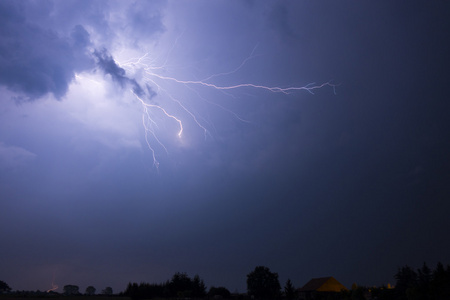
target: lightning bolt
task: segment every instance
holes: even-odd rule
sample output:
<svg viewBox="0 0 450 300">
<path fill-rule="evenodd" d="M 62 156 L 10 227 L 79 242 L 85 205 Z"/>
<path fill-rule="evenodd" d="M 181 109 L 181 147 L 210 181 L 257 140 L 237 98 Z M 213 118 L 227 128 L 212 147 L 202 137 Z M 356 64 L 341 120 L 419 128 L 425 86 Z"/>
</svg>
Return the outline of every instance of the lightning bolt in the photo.
<svg viewBox="0 0 450 300">
<path fill-rule="evenodd" d="M 220 85 L 212 82 L 212 79 L 225 76 L 233 75 L 243 68 L 246 63 L 255 57 L 256 45 L 248 56 L 235 68 L 230 71 L 214 74 L 201 80 L 184 80 L 174 77 L 160 74 L 166 71 L 167 57 L 162 65 L 156 65 L 157 59 L 152 58 L 149 52 L 139 57 L 129 59 L 125 61 L 116 63 L 122 68 L 131 73 L 139 73 L 143 76 L 142 81 L 146 84 L 167 95 L 169 99 L 188 115 L 195 124 L 204 132 L 205 138 L 210 135 L 206 127 L 214 127 L 204 120 L 200 121 L 198 116 L 180 99 L 177 98 L 161 85 L 160 82 L 171 82 L 185 87 L 195 92 L 200 100 L 218 107 L 224 111 L 231 114 L 238 120 L 242 122 L 249 122 L 234 112 L 221 105 L 202 97 L 196 87 L 202 87 L 218 91 L 230 96 L 232 96 L 231 91 L 239 89 L 247 89 L 264 90 L 273 93 L 289 94 L 300 91 L 306 91 L 313 94 L 315 90 L 327 87 L 332 87 L 334 92 L 337 85 L 329 81 L 321 84 L 312 83 L 302 86 L 291 86 L 285 87 L 264 85 L 252 83 L 241 83 L 233 85 Z M 182 119 L 169 111 L 161 105 L 152 102 L 150 97 L 145 97 L 132 90 L 131 92 L 142 106 L 142 122 L 145 133 L 145 138 L 147 145 L 151 152 L 153 157 L 153 164 L 157 169 L 159 165 L 154 145 L 150 140 L 152 139 L 158 145 L 168 154 L 167 148 L 158 137 L 156 130 L 158 127 L 158 114 L 177 123 L 179 130 L 176 136 L 181 139 L 184 131 Z M 174 45 L 170 51 L 168 55 L 173 51 Z"/>
<path fill-rule="evenodd" d="M 138 99 L 142 106 L 143 110 L 142 119 L 142 123 L 145 130 L 145 139 L 148 147 L 152 153 L 153 159 L 153 165 L 158 169 L 159 163 L 156 158 L 155 150 L 149 140 L 149 135 L 153 136 L 153 137 L 162 148 L 168 153 L 167 149 L 164 144 L 160 141 L 158 137 L 155 133 L 154 127 L 157 127 L 157 123 L 152 116 L 150 110 L 152 109 L 160 111 L 164 116 L 177 122 L 179 126 L 178 137 L 181 138 L 183 131 L 183 125 L 180 119 L 179 119 L 173 115 L 168 113 L 162 106 L 148 103 L 140 97 L 131 89 L 131 93 Z"/>
<path fill-rule="evenodd" d="M 57 289 L 58 289 L 58 284 L 57 286 L 54 282 L 55 280 L 55 271 L 53 274 L 52 282 L 51 286 L 52 284 L 52 288 L 48 289 L 46 292 L 48 293 Z"/>
</svg>

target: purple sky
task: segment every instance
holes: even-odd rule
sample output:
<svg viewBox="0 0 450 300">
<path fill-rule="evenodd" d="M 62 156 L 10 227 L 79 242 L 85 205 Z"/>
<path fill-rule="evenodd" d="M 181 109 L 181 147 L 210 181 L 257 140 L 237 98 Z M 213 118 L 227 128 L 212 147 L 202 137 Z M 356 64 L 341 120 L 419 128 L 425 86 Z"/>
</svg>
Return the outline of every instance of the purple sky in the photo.
<svg viewBox="0 0 450 300">
<path fill-rule="evenodd" d="M 0 278 L 16 290 L 46 290 L 56 285 L 76 284 L 82 292 L 89 284 L 100 290 L 110 285 L 116 293 L 125 289 L 128 282 L 164 282 L 176 272 L 201 275 L 207 286 L 224 286 L 233 291 L 246 292 L 246 275 L 260 264 L 278 273 L 282 287 L 289 277 L 297 288 L 313 277 L 333 276 L 349 288 L 353 282 L 363 285 L 395 284 L 393 276 L 400 265 L 420 266 L 426 262 L 433 268 L 437 262 L 450 263 L 448 231 L 450 184 L 449 54 L 450 2 L 443 1 L 70 1 L 0 1 Z M 223 87 L 245 84 L 286 88 L 331 82 L 339 86 L 283 93 L 249 87 L 221 90 L 202 85 L 198 81 Z"/>
</svg>

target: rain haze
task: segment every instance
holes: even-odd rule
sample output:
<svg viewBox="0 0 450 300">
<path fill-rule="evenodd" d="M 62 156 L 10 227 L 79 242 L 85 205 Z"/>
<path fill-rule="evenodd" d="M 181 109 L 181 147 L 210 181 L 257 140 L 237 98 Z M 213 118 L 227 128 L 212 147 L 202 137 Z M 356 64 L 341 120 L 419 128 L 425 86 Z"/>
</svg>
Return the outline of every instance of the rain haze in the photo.
<svg viewBox="0 0 450 300">
<path fill-rule="evenodd" d="M 393 283 L 398 266 L 449 263 L 450 154 L 450 75 L 450 1 L 37 1 L 0 1 L 0 278 L 14 290 L 46 290 L 55 285 L 77 284 L 82 291 L 90 284 L 99 290 L 110 285 L 116 293 L 124 290 L 129 282 L 163 283 L 178 271 L 200 276 L 207 286 L 225 286 L 231 291 L 246 292 L 246 275 L 257 266 L 266 266 L 278 273 L 282 287 L 289 277 L 298 288 L 314 277 L 332 276 L 349 288 L 354 282 L 369 286 Z"/>
</svg>

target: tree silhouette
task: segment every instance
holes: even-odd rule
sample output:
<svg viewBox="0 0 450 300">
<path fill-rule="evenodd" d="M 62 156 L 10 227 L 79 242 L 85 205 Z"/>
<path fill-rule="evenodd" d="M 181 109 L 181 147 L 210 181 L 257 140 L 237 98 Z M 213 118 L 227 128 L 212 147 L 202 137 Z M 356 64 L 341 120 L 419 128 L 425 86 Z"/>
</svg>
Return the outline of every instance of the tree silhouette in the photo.
<svg viewBox="0 0 450 300">
<path fill-rule="evenodd" d="M 195 275 L 193 280 L 185 273 L 176 272 L 173 276 L 170 282 L 167 284 L 169 292 L 172 297 L 194 297 L 198 298 L 206 296 L 206 287 L 202 279 L 200 279 L 199 275 Z"/>
<path fill-rule="evenodd" d="M 204 297 L 206 294 L 206 287 L 202 279 L 200 279 L 199 275 L 195 275 L 193 280 L 192 283 L 192 296 L 195 297 Z"/>
<path fill-rule="evenodd" d="M 269 268 L 262 266 L 257 266 L 254 270 L 247 275 L 247 286 L 248 294 L 258 299 L 273 298 L 279 296 L 281 287 L 279 282 L 277 273 L 272 273 Z"/>
<path fill-rule="evenodd" d="M 212 298 L 216 297 L 229 298 L 231 295 L 230 291 L 227 288 L 223 287 L 212 287 L 209 289 L 208 296 L 208 297 Z"/>
<path fill-rule="evenodd" d="M 432 274 L 432 279 L 430 284 L 431 294 L 434 299 L 450 299 L 450 265 L 447 265 L 446 270 L 441 262 L 439 262 L 436 268 Z"/>
<path fill-rule="evenodd" d="M 113 293 L 113 291 L 111 287 L 106 287 L 103 291 L 102 289 L 102 294 L 105 295 L 112 295 Z"/>
<path fill-rule="evenodd" d="M 395 290 L 398 298 L 400 300 L 408 300 L 407 293 L 411 293 L 414 288 L 416 287 L 417 283 L 417 273 L 410 267 L 406 265 L 406 266 L 399 268 L 399 269 L 395 276 L 396 282 Z"/>
<path fill-rule="evenodd" d="M 91 286 L 88 286 L 86 289 L 85 294 L 90 296 L 95 295 L 96 290 L 95 287 Z"/>
<path fill-rule="evenodd" d="M 203 298 L 206 294 L 206 287 L 202 279 L 196 274 L 192 280 L 186 273 L 179 272 L 174 274 L 171 280 L 161 284 L 152 283 L 152 284 L 143 282 L 139 284 L 129 282 L 124 293 L 124 295 L 131 297 L 133 299 L 166 298 Z"/>
<path fill-rule="evenodd" d="M 425 263 L 423 264 L 422 268 L 418 269 L 417 272 L 408 266 L 400 267 L 395 277 L 397 280 L 395 291 L 396 300 L 445 300 L 450 299 L 450 266 L 448 266 L 446 270 L 440 261 L 437 265 L 435 270 L 431 272 L 431 271 Z"/>
<path fill-rule="evenodd" d="M 75 285 L 65 285 L 63 289 L 64 293 L 64 294 L 69 295 L 78 295 L 79 293 L 79 287 Z"/>
<path fill-rule="evenodd" d="M 7 283 L 5 282 L 0 280 L 0 293 L 6 292 L 10 292 L 11 290 L 11 289 Z"/>
<path fill-rule="evenodd" d="M 285 294 L 287 299 L 294 299 L 295 297 L 295 289 L 290 279 L 288 279 L 284 288 Z"/>
<path fill-rule="evenodd" d="M 423 295 L 429 295 L 430 291 L 431 275 L 431 269 L 424 263 L 421 269 L 418 269 L 417 289 L 416 289 L 418 294 Z M 425 297 L 425 299 L 427 298 L 429 297 Z"/>
<path fill-rule="evenodd" d="M 179 297 L 190 297 L 192 294 L 191 284 L 191 280 L 187 274 L 178 272 L 173 275 L 173 276 L 169 284 L 169 289 L 171 293 L 172 296 Z"/>
</svg>

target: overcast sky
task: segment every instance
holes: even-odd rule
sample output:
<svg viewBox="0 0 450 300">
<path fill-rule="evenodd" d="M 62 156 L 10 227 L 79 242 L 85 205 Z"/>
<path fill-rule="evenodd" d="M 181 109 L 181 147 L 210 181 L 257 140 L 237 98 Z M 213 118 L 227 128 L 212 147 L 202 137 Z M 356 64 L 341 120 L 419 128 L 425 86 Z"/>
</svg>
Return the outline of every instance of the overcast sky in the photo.
<svg viewBox="0 0 450 300">
<path fill-rule="evenodd" d="M 100 290 L 110 285 L 116 293 L 125 289 L 128 282 L 164 282 L 177 271 L 200 276 L 208 286 L 225 286 L 231 291 L 246 292 L 246 275 L 260 264 L 278 273 L 282 287 L 289 277 L 297 288 L 313 277 L 332 276 L 349 288 L 353 282 L 363 285 L 393 284 L 397 268 L 406 264 L 416 268 L 427 262 L 433 269 L 437 262 L 449 263 L 450 129 L 449 75 L 450 63 L 450 5 L 449 1 L 42 1 L 0 1 L 0 278 L 16 290 L 46 290 L 55 285 L 76 284 L 83 292 L 89 284 Z M 311 87 L 327 84 L 315 90 L 295 89 L 285 93 L 267 88 Z M 258 85 L 230 88 L 242 84 Z"/>
</svg>

